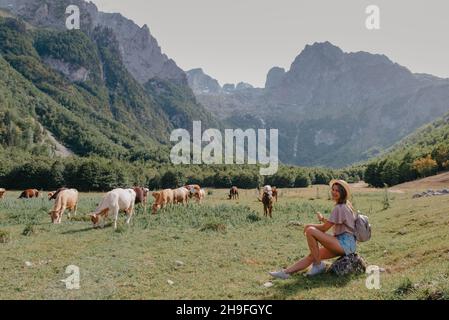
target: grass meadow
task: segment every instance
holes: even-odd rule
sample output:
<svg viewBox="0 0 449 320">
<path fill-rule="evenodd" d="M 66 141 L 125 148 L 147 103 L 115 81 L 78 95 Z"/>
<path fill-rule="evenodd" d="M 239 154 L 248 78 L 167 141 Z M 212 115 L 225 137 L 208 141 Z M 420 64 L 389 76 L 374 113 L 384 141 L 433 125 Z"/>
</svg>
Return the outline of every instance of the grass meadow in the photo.
<svg viewBox="0 0 449 320">
<path fill-rule="evenodd" d="M 302 225 L 316 222 L 315 211 L 319 210 L 328 215 L 332 208 L 327 186 L 315 186 L 311 188 L 282 190 L 278 201 L 275 206 L 273 219 L 265 218 L 255 190 L 242 190 L 238 201 L 227 200 L 227 190 L 209 190 L 204 204 L 170 207 L 155 215 L 138 208 L 130 226 L 125 225 L 123 214 L 117 231 L 107 224 L 105 229 L 93 229 L 87 216 L 100 201 L 102 194 L 81 194 L 77 217 L 69 221 L 66 212 L 61 225 L 51 225 L 48 213 L 54 203 L 46 199 L 18 200 L 19 192 L 8 192 L 5 198 L 0 200 L 0 299 L 449 299 L 449 196 L 417 199 L 412 199 L 413 190 L 397 191 L 388 194 L 388 206 L 385 205 L 385 191 L 365 188 L 355 188 L 354 203 L 357 208 L 369 216 L 373 229 L 372 241 L 359 245 L 359 252 L 370 265 L 377 265 L 385 269 L 380 278 L 381 288 L 373 291 L 366 288 L 366 275 L 340 277 L 330 274 L 309 278 L 299 274 L 286 281 L 274 280 L 266 273 L 287 266 L 308 253 Z M 69 276 L 64 272 L 70 264 L 81 268 L 80 290 L 67 290 L 62 280 Z M 274 285 L 268 288 L 263 285 L 271 280 Z"/>
</svg>

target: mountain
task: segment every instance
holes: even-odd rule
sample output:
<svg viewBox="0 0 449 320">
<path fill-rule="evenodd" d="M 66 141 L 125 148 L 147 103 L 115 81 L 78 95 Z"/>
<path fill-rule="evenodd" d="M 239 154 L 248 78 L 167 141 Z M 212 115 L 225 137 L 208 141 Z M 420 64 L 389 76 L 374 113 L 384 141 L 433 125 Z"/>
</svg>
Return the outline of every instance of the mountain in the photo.
<svg viewBox="0 0 449 320">
<path fill-rule="evenodd" d="M 199 69 L 194 69 L 187 71 L 187 77 L 189 86 L 190 86 L 195 94 L 207 94 L 211 93 L 216 94 L 220 93 L 222 91 L 222 87 L 220 85 L 217 80 L 205 74 L 201 68 L 197 68 Z"/>
<path fill-rule="evenodd" d="M 2 75 L 0 86 L 0 121 L 0 144 L 4 146 L 20 146 L 27 149 L 42 149 L 44 144 L 51 148 L 66 147 L 66 153 L 84 156 L 95 155 L 129 160 L 144 159 L 168 160 L 168 145 L 170 132 L 176 128 L 191 129 L 193 120 L 202 120 L 207 126 L 218 127 L 219 123 L 197 101 L 187 82 L 186 74 L 164 55 L 146 26 L 140 28 L 131 21 L 118 14 L 100 13 L 93 4 L 82 1 L 0 0 L 0 6 L 8 9 L 0 16 L 0 64 Z M 77 4 L 81 10 L 81 30 L 65 30 L 65 9 L 70 4 Z M 33 122 L 33 136 L 26 127 Z"/>
<path fill-rule="evenodd" d="M 196 68 L 198 69 L 193 69 L 186 72 L 189 85 L 195 94 L 200 96 L 203 95 L 215 95 L 220 94 L 233 93 L 248 89 L 254 89 L 253 85 L 243 82 L 239 82 L 237 85 L 228 83 L 223 85 L 223 87 L 221 87 L 217 80 L 206 74 L 204 72 L 201 68 Z"/>
<path fill-rule="evenodd" d="M 363 52 L 347 53 L 329 42 L 308 45 L 294 61 L 288 71 L 277 67 L 271 69 L 267 76 L 266 87 L 262 89 L 251 88 L 223 93 L 197 93 L 197 97 L 200 102 L 229 126 L 243 128 L 276 128 L 280 130 L 279 154 L 282 162 L 305 166 L 320 166 L 341 167 L 376 156 L 420 127 L 444 115 L 449 109 L 449 80 L 421 74 L 415 74 L 384 56 Z"/>
<path fill-rule="evenodd" d="M 139 83 L 143 84 L 153 78 L 159 78 L 165 80 L 175 80 L 186 85 L 186 76 L 183 70 L 178 67 L 175 62 L 162 53 L 157 41 L 151 34 L 148 26 L 139 27 L 132 21 L 124 17 L 118 13 L 107 13 L 99 12 L 95 4 L 81 0 L 0 0 L 0 8 L 4 8 L 33 25 L 38 27 L 51 28 L 57 30 L 66 30 L 66 8 L 70 5 L 77 5 L 80 9 L 81 29 L 88 34 L 98 27 L 105 27 L 112 30 L 118 42 L 120 55 L 127 69 Z"/>
</svg>

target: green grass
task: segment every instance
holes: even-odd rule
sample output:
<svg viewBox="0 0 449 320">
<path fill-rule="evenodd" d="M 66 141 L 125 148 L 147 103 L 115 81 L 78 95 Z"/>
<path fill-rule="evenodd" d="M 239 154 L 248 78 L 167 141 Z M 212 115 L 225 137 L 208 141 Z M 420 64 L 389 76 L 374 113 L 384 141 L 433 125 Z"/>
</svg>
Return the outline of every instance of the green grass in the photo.
<svg viewBox="0 0 449 320">
<path fill-rule="evenodd" d="M 266 288 L 262 285 L 271 279 L 266 272 L 289 265 L 308 253 L 302 227 L 291 223 L 316 223 L 314 210 L 329 214 L 333 204 L 324 197 L 316 198 L 317 192 L 315 188 L 283 190 L 274 210 L 274 219 L 264 218 L 261 204 L 257 201 L 254 190 L 242 191 L 239 201 L 227 201 L 227 190 L 214 190 L 202 205 L 191 204 L 187 207 L 171 207 L 154 216 L 139 208 L 129 227 L 121 216 L 117 232 L 107 223 L 106 228 L 94 230 L 88 220 L 87 214 L 93 210 L 101 198 L 101 194 L 82 194 L 77 217 L 69 221 L 65 214 L 62 225 L 51 225 L 48 213 L 53 203 L 45 199 L 17 200 L 18 193 L 10 192 L 0 203 L 0 233 L 7 235 L 8 241 L 0 244 L 0 258 L 2 270 L 0 277 L 0 299 L 420 299 L 447 299 L 449 295 L 449 254 L 448 239 L 449 219 L 447 212 L 449 197 L 411 199 L 412 193 L 390 195 L 390 209 L 383 210 L 384 191 L 365 190 L 355 193 L 355 202 L 358 208 L 369 215 L 373 226 L 373 240 L 360 245 L 359 251 L 369 264 L 378 265 L 387 271 L 381 274 L 381 290 L 369 290 L 365 287 L 366 275 L 340 278 L 329 273 L 309 280 L 300 274 L 286 281 L 274 281 L 274 287 Z M 65 270 L 68 265 L 79 265 L 81 273 L 81 290 L 67 290 L 61 280 L 67 278 Z M 325 187 L 320 187 L 321 196 L 325 194 Z M 32 266 L 26 266 L 25 262 L 31 262 Z"/>
</svg>

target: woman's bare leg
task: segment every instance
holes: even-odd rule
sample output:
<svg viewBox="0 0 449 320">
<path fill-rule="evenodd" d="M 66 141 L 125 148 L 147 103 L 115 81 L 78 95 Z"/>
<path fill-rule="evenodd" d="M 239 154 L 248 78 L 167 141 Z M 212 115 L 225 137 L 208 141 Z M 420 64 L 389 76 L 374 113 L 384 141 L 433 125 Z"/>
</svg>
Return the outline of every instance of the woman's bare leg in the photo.
<svg viewBox="0 0 449 320">
<path fill-rule="evenodd" d="M 317 265 L 321 263 L 321 261 L 344 255 L 345 253 L 338 240 L 336 237 L 329 235 L 313 227 L 309 227 L 305 232 L 311 254 L 308 256 L 302 259 L 284 271 L 289 274 L 292 274 L 306 269 L 313 263 Z M 323 248 L 319 248 L 319 243 L 325 247 Z"/>
<path fill-rule="evenodd" d="M 310 255 L 295 263 L 294 265 L 284 270 L 284 272 L 288 273 L 289 274 L 293 274 L 306 269 L 311 265 L 314 261 L 313 257 Z M 338 255 L 332 252 L 325 248 L 320 248 L 319 251 L 320 260 L 324 260 L 331 259 L 338 256 Z"/>
<path fill-rule="evenodd" d="M 344 250 L 341 246 L 340 243 L 336 237 L 332 236 L 321 231 L 315 228 L 310 228 L 306 230 L 306 235 L 309 243 L 318 246 L 318 242 L 324 247 L 337 256 L 341 256 L 345 254 Z M 321 263 L 322 258 L 318 255 L 311 255 L 314 259 L 314 264 L 317 265 Z M 311 251 L 313 254 L 312 247 L 312 246 Z M 311 247 L 311 245 L 308 246 Z"/>
</svg>

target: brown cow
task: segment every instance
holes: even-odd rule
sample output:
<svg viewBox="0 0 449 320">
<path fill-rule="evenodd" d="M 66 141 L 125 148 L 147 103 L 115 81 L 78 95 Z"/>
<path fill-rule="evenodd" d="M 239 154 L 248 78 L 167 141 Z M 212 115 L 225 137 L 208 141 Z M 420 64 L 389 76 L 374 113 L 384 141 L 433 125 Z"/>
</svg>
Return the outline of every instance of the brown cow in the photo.
<svg viewBox="0 0 449 320">
<path fill-rule="evenodd" d="M 152 214 L 156 214 L 158 210 L 159 210 L 170 204 L 173 204 L 174 200 L 174 191 L 171 189 L 165 189 L 165 190 L 158 192 L 153 192 L 152 195 L 155 199 L 152 209 Z"/>
<path fill-rule="evenodd" d="M 66 189 L 58 192 L 53 210 L 49 214 L 51 218 L 53 224 L 60 224 L 64 213 L 67 208 L 69 211 L 68 217 L 71 218 L 71 212 L 74 212 L 75 216 L 76 216 L 77 207 L 78 203 L 78 191 L 75 189 Z"/>
<path fill-rule="evenodd" d="M 25 199 L 38 198 L 39 196 L 39 191 L 35 189 L 28 189 L 24 191 L 23 191 L 20 196 L 19 199 Z"/>
<path fill-rule="evenodd" d="M 272 195 L 276 202 L 278 202 L 278 193 L 279 193 L 276 187 L 273 187 L 272 190 Z"/>
<path fill-rule="evenodd" d="M 1 200 L 4 196 L 6 192 L 7 191 L 3 188 L 0 188 L 0 198 Z"/>
<path fill-rule="evenodd" d="M 196 202 L 200 204 L 205 198 L 206 197 L 206 193 L 204 189 L 201 189 L 200 192 L 194 195 Z"/>
<path fill-rule="evenodd" d="M 142 204 L 143 208 L 144 208 L 144 212 L 146 212 L 148 197 L 149 189 L 141 187 L 134 187 L 133 189 L 136 193 L 135 205 L 136 204 Z"/>
<path fill-rule="evenodd" d="M 235 186 L 233 186 L 230 190 L 229 196 L 229 200 L 234 200 L 239 199 L 239 192 L 237 187 Z"/>
<path fill-rule="evenodd" d="M 191 198 L 198 195 L 200 192 L 201 188 L 200 186 L 196 184 L 191 184 L 193 185 L 185 185 L 184 188 L 186 188 L 189 192 L 189 198 Z"/>
<path fill-rule="evenodd" d="M 263 203 L 264 209 L 264 216 L 272 218 L 273 204 L 273 189 L 270 187 L 272 186 L 265 186 L 263 190 L 262 199 L 258 198 L 259 201 Z"/>
</svg>

